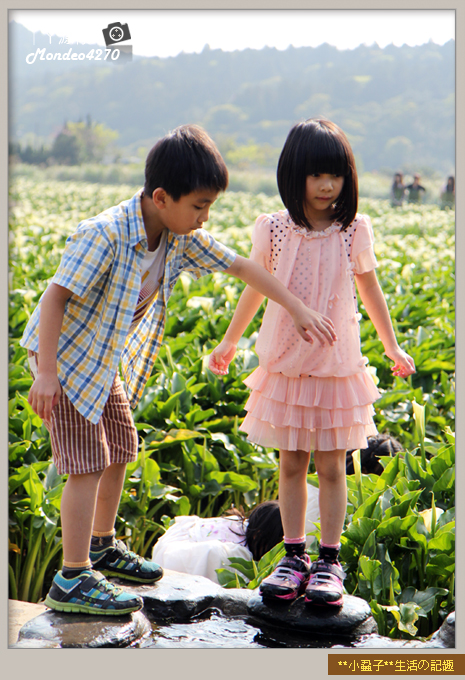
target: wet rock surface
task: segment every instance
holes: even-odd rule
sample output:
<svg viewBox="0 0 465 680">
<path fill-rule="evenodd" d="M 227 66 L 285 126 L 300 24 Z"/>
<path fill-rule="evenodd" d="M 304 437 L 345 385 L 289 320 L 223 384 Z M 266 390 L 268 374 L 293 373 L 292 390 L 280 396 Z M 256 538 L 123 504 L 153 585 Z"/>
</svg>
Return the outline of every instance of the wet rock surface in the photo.
<svg viewBox="0 0 465 680">
<path fill-rule="evenodd" d="M 18 647 L 42 647 L 80 648 L 127 647 L 143 638 L 151 632 L 151 624 L 147 617 L 141 612 L 116 617 L 91 615 L 67 614 L 51 611 L 47 611 L 25 624 L 20 630 L 18 642 L 13 646 Z"/>
<path fill-rule="evenodd" d="M 305 605 L 303 596 L 290 604 L 277 604 L 264 602 L 260 596 L 256 595 L 249 602 L 248 613 L 256 619 L 264 621 L 269 625 L 285 628 L 290 628 L 296 631 L 321 635 L 357 636 L 377 632 L 377 625 L 371 614 L 370 607 L 366 601 L 349 595 L 344 596 L 343 606 L 331 608 Z"/>
<path fill-rule="evenodd" d="M 153 585 L 131 586 L 124 582 L 124 587 L 141 595 L 144 600 L 144 610 L 129 615 L 115 617 L 58 613 L 47 609 L 20 627 L 18 641 L 9 647 L 46 648 L 158 647 L 163 648 L 227 647 L 233 648 L 296 647 L 331 648 L 342 647 L 400 648 L 411 647 L 455 647 L 455 615 L 451 614 L 429 641 L 411 641 L 393 640 L 377 635 L 377 628 L 368 604 L 363 600 L 349 595 L 345 596 L 343 606 L 335 610 L 305 605 L 302 597 L 291 604 L 265 604 L 256 591 L 241 589 L 224 589 L 205 578 L 166 570 L 163 580 Z M 123 581 L 113 580 L 123 586 Z"/>
<path fill-rule="evenodd" d="M 439 630 L 434 633 L 429 640 L 396 640 L 378 635 L 363 636 L 352 645 L 354 648 L 379 648 L 377 649 L 389 648 L 416 649 L 421 648 L 425 649 L 430 648 L 455 648 L 455 612 L 451 612 L 443 623 Z"/>
</svg>

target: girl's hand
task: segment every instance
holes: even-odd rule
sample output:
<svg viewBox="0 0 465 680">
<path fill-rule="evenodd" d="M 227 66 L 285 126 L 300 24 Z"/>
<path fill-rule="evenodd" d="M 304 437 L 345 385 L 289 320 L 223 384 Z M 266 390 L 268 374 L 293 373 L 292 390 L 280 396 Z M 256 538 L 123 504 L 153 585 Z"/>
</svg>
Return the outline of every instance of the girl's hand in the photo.
<svg viewBox="0 0 465 680">
<path fill-rule="evenodd" d="M 297 331 L 302 338 L 312 345 L 315 337 L 322 347 L 327 342 L 332 346 L 337 339 L 336 329 L 331 319 L 318 312 L 311 310 L 303 304 L 294 315 L 291 315 Z"/>
<path fill-rule="evenodd" d="M 56 374 L 39 374 L 34 381 L 28 396 L 28 401 L 35 413 L 46 423 L 50 422 L 52 410 L 59 400 L 61 395 L 61 386 Z"/>
<path fill-rule="evenodd" d="M 411 374 L 415 373 L 415 366 L 413 358 L 399 348 L 397 348 L 391 352 L 386 351 L 386 355 L 393 361 L 394 361 L 394 365 L 391 369 L 394 375 L 399 377 L 404 378 Z"/>
<path fill-rule="evenodd" d="M 226 375 L 228 372 L 228 367 L 235 354 L 237 346 L 233 343 L 224 339 L 214 350 L 209 357 L 208 367 L 214 374 L 221 375 Z"/>
</svg>

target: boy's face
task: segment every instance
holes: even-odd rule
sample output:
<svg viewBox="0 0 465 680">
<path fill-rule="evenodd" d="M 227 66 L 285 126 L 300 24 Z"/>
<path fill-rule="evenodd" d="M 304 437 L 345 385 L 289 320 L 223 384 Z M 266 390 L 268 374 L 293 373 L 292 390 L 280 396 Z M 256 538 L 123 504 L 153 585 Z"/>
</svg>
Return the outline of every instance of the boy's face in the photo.
<svg viewBox="0 0 465 680">
<path fill-rule="evenodd" d="M 160 215 L 165 227 L 175 234 L 184 235 L 202 227 L 204 223 L 208 220 L 210 208 L 218 196 L 218 191 L 209 189 L 201 189 L 183 196 L 177 201 L 167 194 L 165 194 L 165 207 Z"/>
</svg>

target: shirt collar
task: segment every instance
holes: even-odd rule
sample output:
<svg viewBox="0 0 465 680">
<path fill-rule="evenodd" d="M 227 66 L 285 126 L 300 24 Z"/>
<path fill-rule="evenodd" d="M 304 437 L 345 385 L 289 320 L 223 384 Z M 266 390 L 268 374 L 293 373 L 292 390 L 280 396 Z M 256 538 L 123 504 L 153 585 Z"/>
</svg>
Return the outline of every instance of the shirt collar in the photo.
<svg viewBox="0 0 465 680">
<path fill-rule="evenodd" d="M 140 243 L 147 249 L 147 237 L 144 226 L 141 204 L 141 196 L 144 189 L 140 189 L 128 202 L 129 239 L 130 241 L 130 245 L 133 247 Z"/>
</svg>

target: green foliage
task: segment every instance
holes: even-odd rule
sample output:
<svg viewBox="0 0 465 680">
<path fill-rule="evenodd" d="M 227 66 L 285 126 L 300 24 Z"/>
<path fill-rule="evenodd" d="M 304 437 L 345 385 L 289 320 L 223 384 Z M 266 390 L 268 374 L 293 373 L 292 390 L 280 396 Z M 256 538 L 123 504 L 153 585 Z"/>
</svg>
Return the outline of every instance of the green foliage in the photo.
<svg viewBox="0 0 465 680">
<path fill-rule="evenodd" d="M 386 293 L 400 343 L 414 358 L 419 371 L 405 381 L 393 377 L 381 345 L 362 307 L 362 345 L 382 395 L 375 409 L 379 432 L 390 432 L 402 442 L 406 454 L 388 461 L 382 478 L 358 475 L 349 480 L 349 502 L 355 510 L 346 529 L 344 552 L 349 567 L 348 588 L 362 590 L 371 601 L 383 596 L 375 613 L 393 628 L 396 614 L 381 607 L 422 603 L 420 594 L 402 601 L 402 592 L 411 587 L 419 594 L 437 586 L 447 590 L 447 609 L 452 601 L 454 553 L 449 533 L 454 504 L 454 462 L 452 445 L 454 425 L 454 213 L 427 205 L 392 210 L 387 201 L 362 199 L 359 210 L 370 213 L 374 225 L 380 280 Z M 182 274 L 170 300 L 163 346 L 134 417 L 141 441 L 139 459 L 128 468 L 117 521 L 117 531 L 137 552 L 149 556 L 153 543 L 177 515 L 217 516 L 232 506 L 250 509 L 258 502 L 278 497 L 277 452 L 250 444 L 240 429 L 247 392 L 242 381 L 258 363 L 253 349 L 261 315 L 249 325 L 228 375 L 220 379 L 207 369 L 206 357 L 226 330 L 244 284 L 222 273 L 195 280 Z M 14 177 L 10 187 L 9 431 L 10 437 L 10 596 L 39 600 L 61 558 L 59 499 L 65 478 L 51 481 L 50 445 L 47 431 L 26 400 L 31 383 L 24 350 L 18 344 L 25 325 L 59 262 L 65 241 L 79 221 L 131 196 L 138 188 L 132 185 L 112 186 L 67 182 L 39 182 L 36 178 Z M 219 240 L 243 255 L 249 254 L 252 226 L 257 215 L 281 209 L 280 197 L 241 192 L 224 194 L 212 207 L 209 230 Z M 238 564 L 233 583 L 258 583 L 279 553 L 274 553 L 255 566 Z M 358 569 L 358 555 L 381 562 L 382 576 L 374 572 L 373 582 Z M 387 550 L 376 556 L 362 550 L 372 533 Z M 436 518 L 429 536 L 423 510 L 433 515 L 432 494 Z M 414 417 L 413 401 L 424 410 L 424 428 Z M 427 613 L 431 620 L 442 615 L 436 605 Z M 390 588 L 390 575 L 396 603 L 386 598 Z M 407 608 L 403 607 L 401 619 L 407 621 Z"/>
<path fill-rule="evenodd" d="M 409 639 L 419 633 L 424 636 L 432 634 L 446 615 L 454 609 L 455 527 L 455 497 L 454 490 L 455 438 L 452 432 L 446 431 L 448 442 L 436 450 L 427 460 L 414 452 L 398 453 L 395 458 L 383 458 L 384 471 L 380 476 L 360 474 L 359 452 L 355 452 L 355 474 L 348 476 L 348 508 L 345 529 L 342 535 L 340 557 L 347 574 L 344 584 L 346 592 L 363 598 L 369 603 L 380 633 L 394 638 L 405 637 Z M 255 588 L 274 568 L 283 555 L 282 542 L 263 557 L 258 564 L 253 561 L 231 559 L 229 567 L 217 570 L 219 581 L 225 587 Z"/>
</svg>

